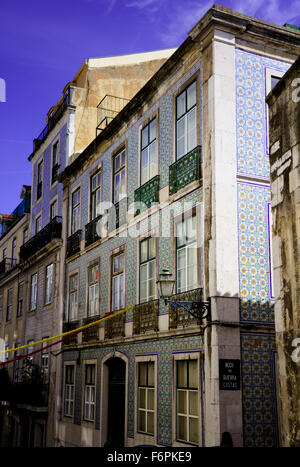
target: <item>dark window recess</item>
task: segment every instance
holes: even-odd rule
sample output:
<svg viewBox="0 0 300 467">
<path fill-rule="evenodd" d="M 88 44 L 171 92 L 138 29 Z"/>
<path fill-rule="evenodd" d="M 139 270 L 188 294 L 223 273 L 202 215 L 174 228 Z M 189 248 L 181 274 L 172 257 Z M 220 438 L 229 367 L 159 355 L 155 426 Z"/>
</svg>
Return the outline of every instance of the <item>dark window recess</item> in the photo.
<svg viewBox="0 0 300 467">
<path fill-rule="evenodd" d="M 91 245 L 99 239 L 102 238 L 98 235 L 97 231 L 97 227 L 98 221 L 100 221 L 102 217 L 100 214 L 99 216 L 94 219 L 85 226 L 85 246 Z"/>
</svg>

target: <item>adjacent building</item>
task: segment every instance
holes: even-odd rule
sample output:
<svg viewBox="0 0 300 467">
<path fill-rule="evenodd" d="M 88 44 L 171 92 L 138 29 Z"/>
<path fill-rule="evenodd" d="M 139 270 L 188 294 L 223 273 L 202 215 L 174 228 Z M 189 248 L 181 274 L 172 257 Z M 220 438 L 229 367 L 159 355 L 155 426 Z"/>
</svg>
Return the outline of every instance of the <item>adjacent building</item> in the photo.
<svg viewBox="0 0 300 467">
<path fill-rule="evenodd" d="M 293 447 L 300 446 L 300 341 L 299 315 L 300 311 L 300 219 L 299 215 L 300 201 L 300 102 L 299 86 L 300 59 L 298 58 L 294 65 L 290 68 L 268 96 L 267 101 L 269 108 L 269 131 L 272 217 L 273 235 L 272 239 L 275 298 L 275 314 L 276 340 L 278 356 L 279 385 L 280 393 L 280 418 L 282 445 Z"/>
</svg>

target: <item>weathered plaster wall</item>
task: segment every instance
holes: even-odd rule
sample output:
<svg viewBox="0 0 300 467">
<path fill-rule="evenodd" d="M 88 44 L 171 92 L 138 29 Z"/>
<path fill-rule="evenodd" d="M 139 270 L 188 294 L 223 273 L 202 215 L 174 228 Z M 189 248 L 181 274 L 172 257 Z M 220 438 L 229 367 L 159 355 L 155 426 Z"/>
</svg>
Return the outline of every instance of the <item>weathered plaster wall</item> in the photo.
<svg viewBox="0 0 300 467">
<path fill-rule="evenodd" d="M 275 311 L 276 339 L 278 354 L 282 430 L 281 432 L 283 446 L 300 446 L 300 353 L 295 346 L 295 339 L 300 338 L 300 174 L 300 114 L 299 83 L 300 61 L 299 58 L 293 67 L 276 87 L 268 98 L 270 113 L 270 149 L 272 206 L 273 224 L 273 259 L 275 294 Z"/>
</svg>

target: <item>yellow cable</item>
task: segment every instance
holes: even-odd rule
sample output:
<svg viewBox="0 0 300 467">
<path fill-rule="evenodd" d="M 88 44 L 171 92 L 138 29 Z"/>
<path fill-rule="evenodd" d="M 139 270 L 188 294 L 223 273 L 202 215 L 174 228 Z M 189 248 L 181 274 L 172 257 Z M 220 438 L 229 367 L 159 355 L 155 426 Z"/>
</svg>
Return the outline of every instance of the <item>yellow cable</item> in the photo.
<svg viewBox="0 0 300 467">
<path fill-rule="evenodd" d="M 64 333 L 54 336 L 38 341 L 28 344 L 15 348 L 4 350 L 0 350 L 0 353 L 7 353 L 38 345 L 52 340 L 55 339 L 60 338 L 73 333 L 81 331 L 87 328 L 106 320 L 116 316 L 117 315 L 125 312 L 135 307 L 133 305 L 121 310 L 120 310 L 110 315 L 102 317 L 100 319 L 87 324 L 80 327 Z"/>
</svg>

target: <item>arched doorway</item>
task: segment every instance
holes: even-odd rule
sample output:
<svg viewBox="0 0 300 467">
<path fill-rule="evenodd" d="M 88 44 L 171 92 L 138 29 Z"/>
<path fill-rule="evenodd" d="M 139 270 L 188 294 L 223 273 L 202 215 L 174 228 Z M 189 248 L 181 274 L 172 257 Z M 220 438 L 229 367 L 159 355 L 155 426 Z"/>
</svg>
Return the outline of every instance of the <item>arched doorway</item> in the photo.
<svg viewBox="0 0 300 467">
<path fill-rule="evenodd" d="M 107 379 L 108 383 L 107 402 L 107 439 L 112 439 L 117 442 L 119 446 L 124 446 L 125 418 L 125 391 L 126 369 L 126 363 L 120 358 L 116 357 L 112 357 L 105 362 L 108 372 Z"/>
</svg>

